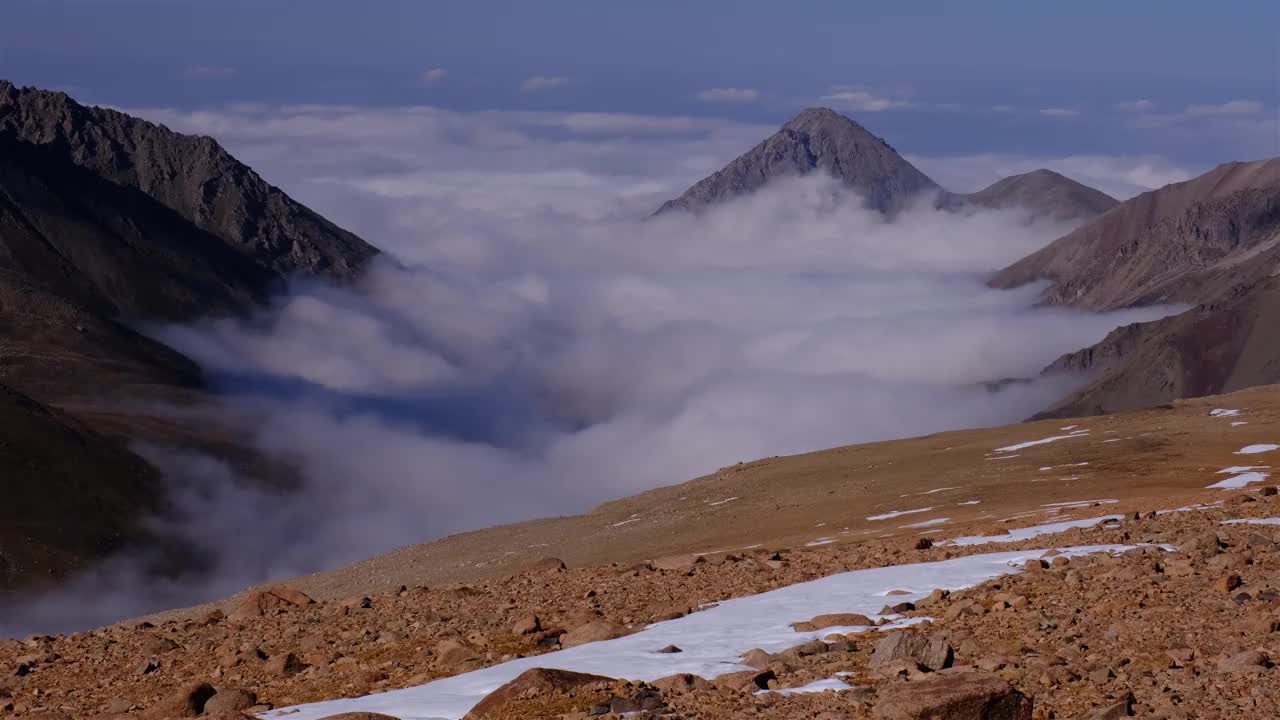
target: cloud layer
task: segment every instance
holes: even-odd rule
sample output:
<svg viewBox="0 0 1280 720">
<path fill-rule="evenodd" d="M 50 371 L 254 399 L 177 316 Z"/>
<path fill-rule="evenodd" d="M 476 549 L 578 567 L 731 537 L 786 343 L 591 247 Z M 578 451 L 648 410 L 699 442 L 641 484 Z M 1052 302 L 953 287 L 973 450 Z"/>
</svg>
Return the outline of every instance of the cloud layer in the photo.
<svg viewBox="0 0 1280 720">
<path fill-rule="evenodd" d="M 330 566 L 450 532 L 541 515 L 579 512 L 602 500 L 692 478 L 739 460 L 955 428 L 1017 421 L 1065 392 L 1065 381 L 1036 381 L 989 392 L 982 382 L 1031 377 L 1060 354 L 1094 342 L 1117 324 L 1155 317 L 1155 310 L 1100 317 L 1034 306 L 1035 288 L 999 293 L 983 286 L 984 274 L 1037 248 L 1066 228 L 1028 225 L 1019 213 L 993 212 L 958 218 L 922 204 L 889 224 L 825 177 L 794 179 L 700 216 L 647 217 L 655 206 L 768 133 L 752 127 L 687 119 L 597 114 L 449 113 L 428 108 L 390 111 L 325 107 L 266 108 L 243 106 L 212 113 L 143 112 L 177 129 L 215 134 L 270 179 L 390 252 L 355 291 L 303 284 L 250 322 L 224 320 L 151 330 L 211 368 L 229 410 L 244 419 L 257 448 L 296 463 L 302 489 L 281 495 L 257 489 L 216 460 L 160 448 L 144 448 L 175 486 L 179 512 L 160 526 L 208 552 L 210 573 L 174 583 L 139 583 L 130 558 L 81 581 L 102 614 L 91 617 L 71 593 L 9 617 L 25 629 L 90 624 L 131 612 L 230 593 L 251 582 Z"/>
</svg>

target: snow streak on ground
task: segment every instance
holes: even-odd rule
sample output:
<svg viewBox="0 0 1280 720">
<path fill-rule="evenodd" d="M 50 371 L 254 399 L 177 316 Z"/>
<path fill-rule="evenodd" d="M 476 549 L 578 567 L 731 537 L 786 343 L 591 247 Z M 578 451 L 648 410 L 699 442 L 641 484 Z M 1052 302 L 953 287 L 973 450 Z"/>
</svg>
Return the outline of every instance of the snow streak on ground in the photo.
<svg viewBox="0 0 1280 720">
<path fill-rule="evenodd" d="M 460 718 L 487 694 L 530 668 L 546 667 L 648 682 L 674 673 L 692 673 L 708 678 L 748 668 L 736 662 L 744 652 L 757 647 L 773 653 L 834 632 L 851 632 L 857 628 L 826 628 L 811 632 L 796 632 L 790 625 L 820 614 L 851 612 L 876 617 L 889 590 L 907 590 L 901 601 L 917 600 L 935 588 L 955 590 L 1018 571 L 1017 567 L 1028 559 L 1041 557 L 1045 549 L 976 555 L 944 561 L 850 571 L 752 596 L 726 600 L 711 608 L 674 620 L 657 623 L 624 638 L 591 643 L 539 656 L 524 658 L 414 687 L 356 698 L 328 701 L 271 711 L 263 717 L 314 720 L 344 712 L 377 712 L 408 720 L 453 720 Z M 1124 551 L 1130 546 L 1102 545 L 1060 549 L 1066 555 Z M 669 655 L 656 651 L 674 643 L 684 652 Z"/>
<path fill-rule="evenodd" d="M 1241 411 L 1237 409 L 1231 409 L 1219 408 L 1211 411 L 1210 415 L 1214 417 L 1232 417 L 1240 415 Z"/>
<path fill-rule="evenodd" d="M 1225 520 L 1220 524 L 1241 524 L 1264 525 L 1280 525 L 1280 518 L 1271 517 L 1273 518 L 1244 518 Z"/>
<path fill-rule="evenodd" d="M 1250 484 L 1264 481 L 1269 477 L 1268 473 L 1258 472 L 1245 472 L 1227 478 L 1216 483 L 1211 484 L 1206 488 L 1227 489 L 1236 489 L 1245 487 Z"/>
<path fill-rule="evenodd" d="M 1280 448 L 1280 445 L 1272 444 L 1257 444 L 1247 446 L 1236 452 L 1236 454 L 1255 454 L 1273 451 Z"/>
<path fill-rule="evenodd" d="M 934 508 L 931 507 L 898 511 L 893 511 L 878 515 L 871 516 L 867 516 L 865 520 L 874 521 L 890 519 L 904 515 L 912 514 L 916 513 L 927 512 Z"/>
<path fill-rule="evenodd" d="M 1002 453 L 1015 451 L 1030 447 L 1088 435 L 1089 430 L 1075 430 L 1066 435 L 1052 436 L 1041 439 L 1007 446 L 995 449 L 994 452 Z"/>
<path fill-rule="evenodd" d="M 1123 519 L 1123 515 L 1108 515 L 1098 517 L 1050 523 L 1023 528 L 1013 529 L 1006 534 L 993 536 L 968 536 L 942 541 L 942 545 L 975 545 L 989 543 L 1002 543 L 1018 541 L 1081 527 L 1089 527 L 1106 521 Z"/>
</svg>

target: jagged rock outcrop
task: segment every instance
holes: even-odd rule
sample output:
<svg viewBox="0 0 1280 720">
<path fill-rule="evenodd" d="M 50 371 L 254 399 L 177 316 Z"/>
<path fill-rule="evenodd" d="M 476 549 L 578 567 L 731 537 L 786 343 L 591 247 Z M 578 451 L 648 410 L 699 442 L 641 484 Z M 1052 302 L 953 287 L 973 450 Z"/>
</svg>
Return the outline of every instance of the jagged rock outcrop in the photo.
<svg viewBox="0 0 1280 720">
<path fill-rule="evenodd" d="M 114 110 L 80 105 L 64 93 L 17 87 L 8 81 L 0 81 L 0 131 L 26 143 L 51 146 L 61 155 L 103 179 L 124 187 L 139 190 L 206 232 L 226 242 L 268 270 L 281 274 L 300 273 L 344 281 L 353 280 L 377 250 L 350 232 L 345 231 L 289 197 L 229 154 L 213 138 L 182 135 L 166 128 Z"/>
</svg>

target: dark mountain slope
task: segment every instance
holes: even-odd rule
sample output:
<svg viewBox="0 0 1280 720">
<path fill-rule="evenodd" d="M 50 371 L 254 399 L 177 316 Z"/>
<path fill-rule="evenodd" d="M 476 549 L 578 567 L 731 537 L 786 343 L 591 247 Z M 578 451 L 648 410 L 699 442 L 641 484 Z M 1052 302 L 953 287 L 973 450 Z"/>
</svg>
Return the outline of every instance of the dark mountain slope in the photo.
<svg viewBox="0 0 1280 720">
<path fill-rule="evenodd" d="M 80 105 L 63 93 L 18 87 L 0 80 L 0 133 L 7 132 L 23 142 L 52 146 L 65 157 L 111 183 L 140 190 L 205 231 L 225 241 L 272 272 L 317 275 L 340 281 L 352 281 L 377 250 L 350 232 L 341 229 L 266 182 L 251 169 L 234 158 L 211 138 L 182 135 L 118 111 Z"/>
</svg>

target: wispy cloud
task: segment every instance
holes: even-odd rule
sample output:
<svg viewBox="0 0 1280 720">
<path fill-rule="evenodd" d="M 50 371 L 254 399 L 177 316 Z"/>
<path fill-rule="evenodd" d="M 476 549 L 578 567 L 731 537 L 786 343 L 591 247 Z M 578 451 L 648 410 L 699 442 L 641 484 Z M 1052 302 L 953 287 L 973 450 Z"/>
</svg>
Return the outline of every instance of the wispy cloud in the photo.
<svg viewBox="0 0 1280 720">
<path fill-rule="evenodd" d="M 1144 113 L 1152 111 L 1155 107 L 1155 103 L 1148 99 L 1139 99 L 1134 101 L 1117 103 L 1113 106 L 1117 111 L 1127 113 Z"/>
<path fill-rule="evenodd" d="M 1207 117 L 1241 116 L 1254 115 L 1263 112 L 1263 103 L 1252 100 L 1237 99 L 1219 104 L 1201 104 L 1189 105 L 1186 109 L 1186 114 L 1190 116 Z"/>
<path fill-rule="evenodd" d="M 1040 114 L 1046 117 L 1061 118 L 1070 118 L 1079 116 L 1080 112 L 1076 109 L 1057 107 L 1046 108 L 1039 110 Z"/>
<path fill-rule="evenodd" d="M 185 69 L 183 73 L 185 76 L 195 78 L 216 78 L 229 77 L 237 74 L 237 68 L 226 66 L 194 66 Z"/>
<path fill-rule="evenodd" d="M 821 96 L 821 100 L 845 110 L 860 112 L 879 112 L 909 107 L 911 103 L 907 101 L 878 94 L 868 89 L 854 86 L 833 86 L 828 94 Z"/>
<path fill-rule="evenodd" d="M 529 94 L 536 93 L 558 89 L 568 86 L 573 82 L 571 78 L 560 76 L 535 76 L 527 79 L 521 84 L 520 89 L 522 93 Z"/>
<path fill-rule="evenodd" d="M 444 82 L 448 74 L 447 70 L 439 67 L 427 69 L 422 75 L 422 82 L 426 85 L 438 85 Z"/>
<path fill-rule="evenodd" d="M 728 87 L 724 88 L 713 88 L 701 91 L 697 94 L 698 100 L 716 102 L 751 102 L 756 100 L 759 94 L 757 90 L 752 88 L 739 88 Z"/>
</svg>

